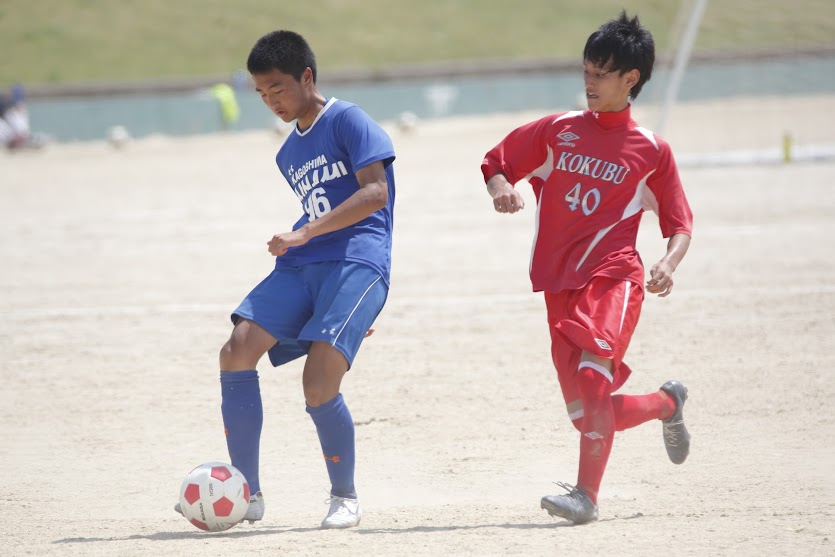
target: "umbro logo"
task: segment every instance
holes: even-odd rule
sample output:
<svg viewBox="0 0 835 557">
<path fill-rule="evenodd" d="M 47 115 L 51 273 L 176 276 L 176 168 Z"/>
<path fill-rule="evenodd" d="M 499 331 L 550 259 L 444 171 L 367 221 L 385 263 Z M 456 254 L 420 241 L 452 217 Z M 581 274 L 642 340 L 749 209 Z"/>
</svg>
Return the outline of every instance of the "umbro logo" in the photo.
<svg viewBox="0 0 835 557">
<path fill-rule="evenodd" d="M 581 137 L 570 131 L 565 131 L 560 133 L 555 136 L 563 141 L 557 144 L 560 145 L 564 145 L 568 146 L 575 147 L 574 141 L 577 141 Z"/>
<path fill-rule="evenodd" d="M 596 338 L 594 339 L 598 346 L 603 349 L 611 351 L 612 349 L 608 343 L 605 340 Z"/>
</svg>

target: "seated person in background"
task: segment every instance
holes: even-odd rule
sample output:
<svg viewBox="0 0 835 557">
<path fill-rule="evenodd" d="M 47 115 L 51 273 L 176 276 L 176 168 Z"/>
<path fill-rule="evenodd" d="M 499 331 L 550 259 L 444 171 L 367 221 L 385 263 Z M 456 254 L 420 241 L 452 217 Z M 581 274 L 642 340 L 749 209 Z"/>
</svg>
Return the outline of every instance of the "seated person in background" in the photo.
<svg viewBox="0 0 835 557">
<path fill-rule="evenodd" d="M 28 114 L 24 102 L 24 90 L 20 84 L 13 86 L 9 94 L 0 94 L 0 144 L 11 150 L 27 146 L 31 138 Z"/>
</svg>

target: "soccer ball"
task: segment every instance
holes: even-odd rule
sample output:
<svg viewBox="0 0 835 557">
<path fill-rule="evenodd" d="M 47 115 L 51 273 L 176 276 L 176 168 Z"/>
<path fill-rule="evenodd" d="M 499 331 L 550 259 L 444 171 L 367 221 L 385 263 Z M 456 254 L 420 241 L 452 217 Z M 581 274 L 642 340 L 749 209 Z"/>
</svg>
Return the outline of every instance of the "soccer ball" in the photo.
<svg viewBox="0 0 835 557">
<path fill-rule="evenodd" d="M 195 468 L 185 477 L 180 490 L 180 504 L 183 514 L 194 526 L 207 531 L 224 531 L 242 521 L 248 509 L 250 494 L 249 486 L 243 474 L 233 466 L 220 462 L 209 462 Z"/>
<path fill-rule="evenodd" d="M 131 139 L 130 133 L 128 131 L 124 126 L 119 125 L 109 128 L 107 135 L 107 142 L 113 147 L 118 149 L 124 147 Z"/>
</svg>

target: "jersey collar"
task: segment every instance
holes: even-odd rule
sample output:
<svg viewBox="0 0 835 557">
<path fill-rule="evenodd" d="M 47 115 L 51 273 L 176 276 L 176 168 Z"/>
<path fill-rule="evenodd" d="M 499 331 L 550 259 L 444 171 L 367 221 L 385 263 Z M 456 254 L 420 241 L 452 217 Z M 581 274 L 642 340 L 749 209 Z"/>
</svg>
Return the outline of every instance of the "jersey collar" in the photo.
<svg viewBox="0 0 835 557">
<path fill-rule="evenodd" d="M 316 117 L 312 123 L 308 128 L 303 131 L 299 131 L 298 125 L 295 126 L 295 133 L 299 136 L 304 136 L 310 132 L 314 128 L 316 124 L 323 115 L 338 99 L 331 97 L 324 106 L 319 112 Z"/>
<path fill-rule="evenodd" d="M 627 125 L 631 120 L 631 102 L 626 108 L 618 112 L 605 112 L 585 111 L 586 116 L 605 129 L 612 129 Z"/>
</svg>

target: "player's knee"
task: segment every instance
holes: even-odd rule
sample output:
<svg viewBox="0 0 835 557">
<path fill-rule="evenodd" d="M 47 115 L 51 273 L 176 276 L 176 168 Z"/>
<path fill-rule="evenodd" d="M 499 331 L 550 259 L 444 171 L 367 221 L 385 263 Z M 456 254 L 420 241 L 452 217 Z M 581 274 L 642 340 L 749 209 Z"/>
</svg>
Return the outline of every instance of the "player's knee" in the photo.
<svg viewBox="0 0 835 557">
<path fill-rule="evenodd" d="M 609 378 L 599 371 L 589 367 L 580 367 L 577 373 L 577 388 L 582 398 L 586 400 L 593 399 L 599 399 L 611 394 L 612 383 Z"/>
<path fill-rule="evenodd" d="M 228 369 L 230 364 L 234 361 L 234 357 L 232 344 L 231 339 L 225 343 L 220 350 L 219 355 L 219 359 L 220 369 L 224 370 Z"/>
<path fill-rule="evenodd" d="M 244 345 L 233 336 L 222 346 L 219 355 L 219 362 L 221 371 L 235 371 L 255 368 L 254 364 L 250 362 L 251 358 L 249 358 Z"/>
<path fill-rule="evenodd" d="M 322 383 L 317 383 L 313 384 L 304 384 L 303 387 L 305 400 L 308 406 L 317 407 L 328 402 L 335 396 L 332 391 L 332 389 L 327 389 Z"/>
</svg>

